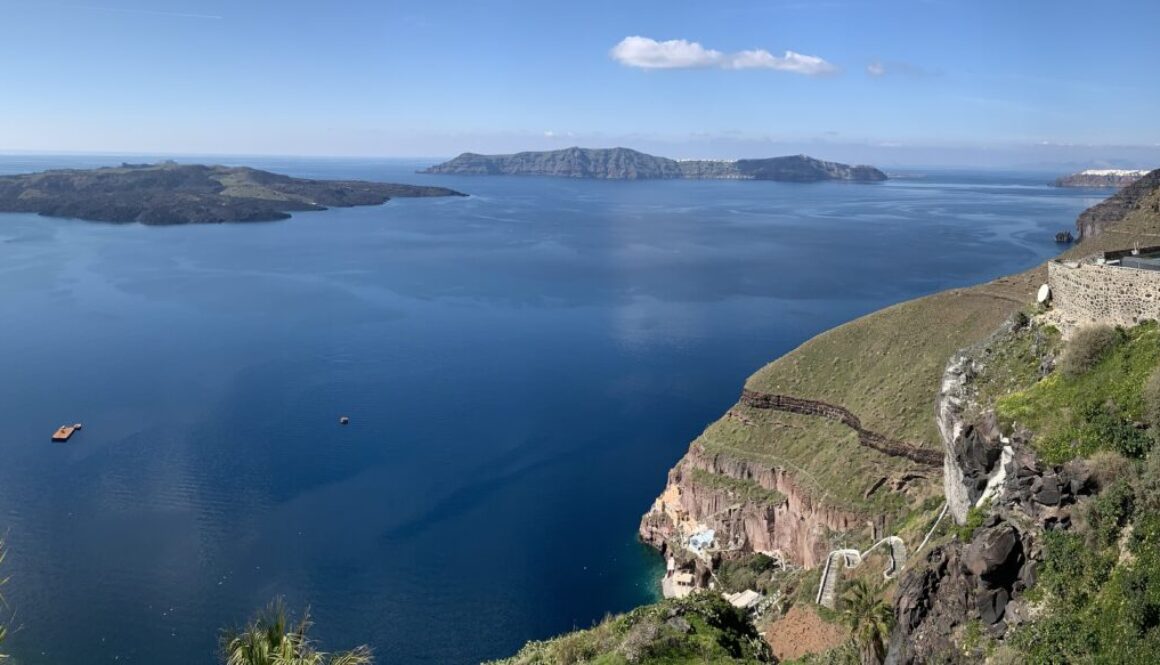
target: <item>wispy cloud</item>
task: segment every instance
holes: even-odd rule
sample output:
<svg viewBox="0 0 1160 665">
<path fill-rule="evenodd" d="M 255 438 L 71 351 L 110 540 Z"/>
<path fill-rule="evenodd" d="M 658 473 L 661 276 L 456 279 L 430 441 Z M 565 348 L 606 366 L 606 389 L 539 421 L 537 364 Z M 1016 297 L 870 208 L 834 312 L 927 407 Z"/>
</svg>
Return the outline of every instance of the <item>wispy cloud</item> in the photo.
<svg viewBox="0 0 1160 665">
<path fill-rule="evenodd" d="M 766 69 L 783 71 L 812 76 L 831 74 L 838 70 L 835 66 L 818 56 L 806 55 L 787 50 L 783 56 L 777 56 L 764 49 L 746 50 L 733 53 L 727 53 L 703 47 L 700 43 L 680 39 L 660 41 L 641 36 L 628 36 L 610 50 L 611 57 L 625 66 L 643 69 L 690 69 L 694 68 L 745 69 Z"/>
<path fill-rule="evenodd" d="M 937 70 L 930 70 L 907 62 L 874 60 L 867 64 L 865 71 L 868 76 L 878 78 L 889 75 L 893 76 L 897 75 L 918 78 L 940 76 L 941 72 Z"/>
<path fill-rule="evenodd" d="M 220 20 L 225 17 L 218 15 L 144 9 L 85 4 L 37 3 L 37 7 L 42 7 L 111 13 L 145 15 L 208 20 Z"/>
</svg>

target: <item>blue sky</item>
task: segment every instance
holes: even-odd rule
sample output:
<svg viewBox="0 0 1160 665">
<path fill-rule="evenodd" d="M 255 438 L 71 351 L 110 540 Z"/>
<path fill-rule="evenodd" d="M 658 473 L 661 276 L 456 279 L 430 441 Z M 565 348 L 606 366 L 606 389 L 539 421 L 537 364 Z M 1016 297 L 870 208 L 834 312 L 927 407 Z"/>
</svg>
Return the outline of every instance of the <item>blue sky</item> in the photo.
<svg viewBox="0 0 1160 665">
<path fill-rule="evenodd" d="M 1160 3 L 1144 1 L 1108 4 L 1066 1 L 914 0 L 587 1 L 580 3 L 477 0 L 473 2 L 347 1 L 94 0 L 90 2 L 0 0 L 0 150 L 182 153 L 440 156 L 460 152 L 626 145 L 677 157 L 741 157 L 802 151 L 849 160 L 1023 163 L 1066 161 L 1135 165 L 1160 160 L 1160 88 L 1152 65 L 1160 60 Z"/>
</svg>

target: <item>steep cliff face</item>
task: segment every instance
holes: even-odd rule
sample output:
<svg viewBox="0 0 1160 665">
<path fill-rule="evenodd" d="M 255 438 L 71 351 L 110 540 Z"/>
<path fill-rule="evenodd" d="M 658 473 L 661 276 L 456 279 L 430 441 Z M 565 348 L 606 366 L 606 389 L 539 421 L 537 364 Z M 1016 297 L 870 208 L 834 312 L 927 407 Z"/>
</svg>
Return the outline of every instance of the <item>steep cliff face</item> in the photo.
<svg viewBox="0 0 1160 665">
<path fill-rule="evenodd" d="M 970 417 L 974 396 L 971 382 L 979 368 L 977 359 L 968 351 L 958 353 L 948 364 L 937 404 L 936 420 L 945 449 L 943 483 L 948 509 L 955 522 L 961 525 L 966 521 L 968 511 L 980 501 L 989 483 L 1001 470 L 997 465 L 1002 455 L 1002 444 L 997 425 L 992 416 L 975 424 Z"/>
<path fill-rule="evenodd" d="M 1150 208 L 1154 212 L 1160 212 L 1160 205 L 1155 194 L 1160 186 L 1160 169 L 1151 172 L 1125 187 L 1103 202 L 1086 210 L 1079 215 L 1076 224 L 1080 241 L 1098 236 L 1108 227 L 1122 221 L 1131 212 L 1144 207 Z"/>
<path fill-rule="evenodd" d="M 686 455 L 670 472 L 665 490 L 641 521 L 640 539 L 665 553 L 686 546 L 689 536 L 711 529 L 715 532 L 715 551 L 738 552 L 779 552 L 795 563 L 810 568 L 822 563 L 830 547 L 829 532 L 882 531 L 882 522 L 857 513 L 820 505 L 809 496 L 786 470 L 730 457 L 722 453 L 711 454 L 695 443 Z M 745 483 L 766 492 L 746 492 Z M 714 481 L 714 477 L 730 479 L 737 483 Z"/>
</svg>

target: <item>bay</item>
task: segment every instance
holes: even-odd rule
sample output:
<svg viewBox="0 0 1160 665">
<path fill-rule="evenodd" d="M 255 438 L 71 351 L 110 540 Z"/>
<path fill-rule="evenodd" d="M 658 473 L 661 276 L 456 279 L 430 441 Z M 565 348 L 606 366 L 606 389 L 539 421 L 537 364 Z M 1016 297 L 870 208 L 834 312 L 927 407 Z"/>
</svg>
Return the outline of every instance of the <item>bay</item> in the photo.
<svg viewBox="0 0 1160 665">
<path fill-rule="evenodd" d="M 894 302 L 1030 268 L 1060 250 L 1051 238 L 1107 192 L 1050 188 L 1049 173 L 902 171 L 887 183 L 613 182 L 535 178 L 439 177 L 413 173 L 434 160 L 177 157 L 179 161 L 245 164 L 305 177 L 349 177 L 448 186 L 471 194 L 465 199 L 394 200 L 383 206 L 298 214 L 285 222 L 155 228 L 0 214 L 0 529 L 9 545 L 7 598 L 20 626 L 7 645 L 18 663 L 213 663 L 217 633 L 281 594 L 294 608 L 310 605 L 325 649 L 369 643 L 384 663 L 468 663 L 511 654 L 524 642 L 582 626 L 655 598 L 658 559 L 635 542 L 635 526 L 692 438 L 733 403 L 746 376 L 816 333 Z M 0 155 L 0 173 L 145 161 L 141 156 Z M 66 445 L 48 442 L 52 429 L 79 420 L 85 429 Z"/>
</svg>

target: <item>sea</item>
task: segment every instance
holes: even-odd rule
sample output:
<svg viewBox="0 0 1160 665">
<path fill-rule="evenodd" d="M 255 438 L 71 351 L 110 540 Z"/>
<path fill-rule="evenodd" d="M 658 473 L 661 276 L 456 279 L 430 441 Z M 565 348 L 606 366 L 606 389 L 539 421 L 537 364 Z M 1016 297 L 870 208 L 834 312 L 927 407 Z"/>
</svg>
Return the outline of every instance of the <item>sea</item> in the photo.
<svg viewBox="0 0 1160 665">
<path fill-rule="evenodd" d="M 310 178 L 352 178 L 447 186 L 471 195 L 465 198 L 395 199 L 382 206 L 301 213 L 281 222 L 151 227 L 0 213 L 0 533 L 8 549 L 0 574 L 14 629 L 3 647 L 19 665 L 216 664 L 219 635 L 277 597 L 315 620 L 312 634 L 326 651 L 369 644 L 381 663 L 478 663 L 657 598 L 661 560 L 636 541 L 636 527 L 690 441 L 735 401 L 746 376 L 821 331 L 893 303 L 1031 268 L 1061 250 L 1052 237 L 1109 192 L 1048 187 L 1056 173 L 901 169 L 879 184 L 712 181 L 625 181 L 418 175 L 416 170 L 439 160 L 176 157 L 177 161 L 242 164 Z M 7 155 L 0 155 L 0 173 L 149 161 L 137 155 Z M 50 442 L 53 429 L 78 421 L 85 427 L 67 443 Z"/>
</svg>

